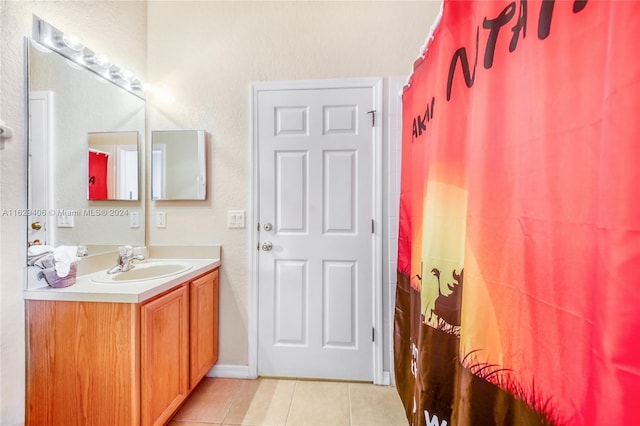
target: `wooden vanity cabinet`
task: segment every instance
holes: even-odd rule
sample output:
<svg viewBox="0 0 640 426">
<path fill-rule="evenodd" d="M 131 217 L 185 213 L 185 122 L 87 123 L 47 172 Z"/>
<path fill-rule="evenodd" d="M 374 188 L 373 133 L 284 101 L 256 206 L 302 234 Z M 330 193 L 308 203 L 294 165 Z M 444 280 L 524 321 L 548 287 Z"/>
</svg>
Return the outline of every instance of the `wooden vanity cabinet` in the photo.
<svg viewBox="0 0 640 426">
<path fill-rule="evenodd" d="M 211 273 L 203 276 L 191 282 L 190 293 L 190 388 L 194 388 L 215 363 L 218 358 L 218 321 L 219 303 L 218 298 L 219 290 L 218 269 Z"/>
<path fill-rule="evenodd" d="M 152 301 L 141 306 L 141 394 L 141 425 L 164 424 L 185 399 L 189 391 L 189 329 L 188 300 L 189 286 L 183 285 Z"/>
<path fill-rule="evenodd" d="M 27 368 L 26 425 L 162 425 L 168 422 L 183 401 L 217 360 L 218 350 L 218 270 L 216 269 L 188 282 L 184 283 L 152 299 L 139 304 L 102 302 L 79 302 L 26 300 L 27 328 Z"/>
</svg>

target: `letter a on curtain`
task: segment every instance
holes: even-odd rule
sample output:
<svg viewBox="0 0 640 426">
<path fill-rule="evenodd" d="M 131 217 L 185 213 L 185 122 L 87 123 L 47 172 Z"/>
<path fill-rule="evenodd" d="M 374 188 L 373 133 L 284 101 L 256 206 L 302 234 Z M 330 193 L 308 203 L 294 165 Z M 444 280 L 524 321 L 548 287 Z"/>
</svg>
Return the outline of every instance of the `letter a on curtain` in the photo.
<svg viewBox="0 0 640 426">
<path fill-rule="evenodd" d="M 637 48 L 640 37 L 640 2 L 624 1 L 444 1 L 441 16 L 404 92 L 399 251 L 394 340 L 396 382 L 410 425 L 640 425 L 640 118 L 640 56 Z"/>
</svg>

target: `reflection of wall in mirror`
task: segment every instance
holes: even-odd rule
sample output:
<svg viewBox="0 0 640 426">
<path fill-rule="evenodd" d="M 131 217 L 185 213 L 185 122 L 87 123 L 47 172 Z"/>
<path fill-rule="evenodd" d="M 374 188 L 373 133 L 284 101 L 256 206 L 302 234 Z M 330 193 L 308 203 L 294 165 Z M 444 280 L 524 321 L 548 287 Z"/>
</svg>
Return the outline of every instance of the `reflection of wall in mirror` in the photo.
<svg viewBox="0 0 640 426">
<path fill-rule="evenodd" d="M 194 167 L 193 159 L 197 157 L 197 142 L 190 140 L 196 137 L 195 135 L 185 135 L 182 143 L 168 144 L 166 156 L 172 160 L 166 163 L 165 172 L 167 177 L 166 182 L 166 198 L 171 199 L 192 199 L 197 198 L 197 194 L 195 184 L 199 176 L 197 167 Z"/>
<path fill-rule="evenodd" d="M 152 198 L 158 200 L 200 200 L 205 199 L 205 135 L 204 131 L 185 130 L 181 131 L 152 131 Z"/>
<path fill-rule="evenodd" d="M 166 144 L 161 143 L 153 144 L 152 153 L 152 162 L 151 175 L 152 183 L 151 187 L 152 193 L 152 199 L 157 200 L 166 199 L 166 175 L 165 171 L 166 153 Z"/>
</svg>

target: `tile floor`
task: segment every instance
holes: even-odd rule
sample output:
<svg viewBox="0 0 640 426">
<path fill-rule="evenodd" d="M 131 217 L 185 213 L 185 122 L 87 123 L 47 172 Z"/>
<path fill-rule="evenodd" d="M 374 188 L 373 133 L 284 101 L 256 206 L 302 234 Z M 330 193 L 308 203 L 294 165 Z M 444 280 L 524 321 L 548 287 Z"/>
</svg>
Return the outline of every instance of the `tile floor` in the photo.
<svg viewBox="0 0 640 426">
<path fill-rule="evenodd" d="M 293 380 L 260 378 L 256 380 L 228 379 L 224 378 L 205 378 L 193 392 L 169 424 L 171 426 L 244 425 L 349 426 L 406 426 L 407 422 L 396 388 L 363 383 Z"/>
</svg>

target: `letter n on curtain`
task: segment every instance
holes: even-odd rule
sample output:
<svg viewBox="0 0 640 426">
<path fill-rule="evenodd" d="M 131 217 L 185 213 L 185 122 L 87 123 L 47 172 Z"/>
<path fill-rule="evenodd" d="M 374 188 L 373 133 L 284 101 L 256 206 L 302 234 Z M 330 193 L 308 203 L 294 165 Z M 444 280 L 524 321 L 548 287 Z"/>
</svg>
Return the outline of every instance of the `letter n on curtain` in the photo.
<svg viewBox="0 0 640 426">
<path fill-rule="evenodd" d="M 403 125 L 399 251 L 394 340 L 396 383 L 411 425 L 640 425 L 640 124 L 640 56 L 637 47 L 640 36 L 640 2 L 614 1 L 444 1 L 441 19 L 403 95 Z"/>
</svg>

